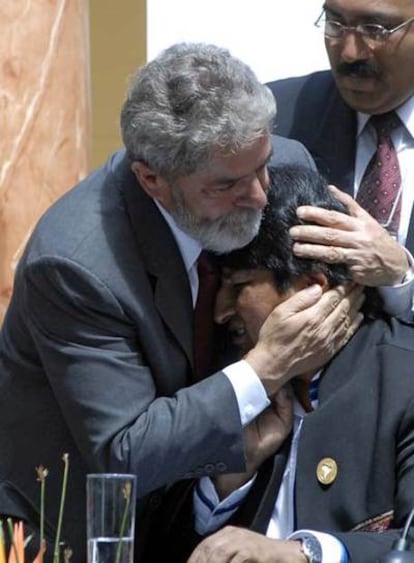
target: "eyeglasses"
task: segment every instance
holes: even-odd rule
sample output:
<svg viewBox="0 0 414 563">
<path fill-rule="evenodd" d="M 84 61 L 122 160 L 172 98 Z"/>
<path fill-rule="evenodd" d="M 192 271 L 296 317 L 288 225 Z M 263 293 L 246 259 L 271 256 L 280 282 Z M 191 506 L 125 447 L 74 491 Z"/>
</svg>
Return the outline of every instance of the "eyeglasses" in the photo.
<svg viewBox="0 0 414 563">
<path fill-rule="evenodd" d="M 321 10 L 323 11 L 314 24 L 317 27 L 323 30 L 326 37 L 334 39 L 342 39 L 347 31 L 357 33 L 366 41 L 373 44 L 379 44 L 385 42 L 392 34 L 414 22 L 414 16 L 393 28 L 388 28 L 378 24 L 361 24 L 354 26 L 345 25 L 337 21 L 331 20 L 326 18 L 325 10 Z"/>
</svg>

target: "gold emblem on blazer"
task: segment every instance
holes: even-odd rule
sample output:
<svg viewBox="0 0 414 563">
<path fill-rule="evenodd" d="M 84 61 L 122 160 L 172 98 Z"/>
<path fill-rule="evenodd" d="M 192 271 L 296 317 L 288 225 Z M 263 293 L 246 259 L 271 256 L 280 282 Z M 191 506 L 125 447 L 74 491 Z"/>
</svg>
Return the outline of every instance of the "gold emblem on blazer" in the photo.
<svg viewBox="0 0 414 563">
<path fill-rule="evenodd" d="M 324 485 L 328 485 L 332 484 L 335 480 L 337 476 L 338 471 L 338 467 L 336 462 L 333 458 L 328 457 L 321 459 L 317 466 L 316 475 L 317 473 L 317 478 L 320 483 Z"/>
</svg>

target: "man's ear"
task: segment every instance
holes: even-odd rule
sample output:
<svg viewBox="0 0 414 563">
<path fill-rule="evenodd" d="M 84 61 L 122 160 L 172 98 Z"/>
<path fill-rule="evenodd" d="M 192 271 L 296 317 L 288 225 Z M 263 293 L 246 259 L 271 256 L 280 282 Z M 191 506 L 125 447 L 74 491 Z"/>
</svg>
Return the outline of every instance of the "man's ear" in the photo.
<svg viewBox="0 0 414 563">
<path fill-rule="evenodd" d="M 315 284 L 319 285 L 322 289 L 323 291 L 327 291 L 329 289 L 329 285 L 328 280 L 326 276 L 323 272 L 312 272 L 314 273 L 309 273 L 305 275 L 307 286 L 315 285 Z"/>
<path fill-rule="evenodd" d="M 152 169 L 142 162 L 138 161 L 134 161 L 131 166 L 131 168 L 139 183 L 147 194 L 150 197 L 158 201 L 168 209 L 168 204 L 170 196 L 170 185 L 163 179 L 161 175 L 153 171 Z"/>
</svg>

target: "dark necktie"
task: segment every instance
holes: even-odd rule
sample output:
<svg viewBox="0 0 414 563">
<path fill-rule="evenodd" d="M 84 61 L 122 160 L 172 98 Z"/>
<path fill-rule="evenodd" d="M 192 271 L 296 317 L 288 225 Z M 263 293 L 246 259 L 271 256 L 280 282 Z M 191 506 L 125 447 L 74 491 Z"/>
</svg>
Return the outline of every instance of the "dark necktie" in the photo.
<svg viewBox="0 0 414 563">
<path fill-rule="evenodd" d="M 370 121 L 377 133 L 377 149 L 366 169 L 357 194 L 357 202 L 395 237 L 398 233 L 401 210 L 401 177 L 398 159 L 391 137 L 391 132 L 401 125 L 398 115 L 393 111 L 381 115 L 371 116 Z"/>
<path fill-rule="evenodd" d="M 195 379 L 199 380 L 210 374 L 213 366 L 214 354 L 214 307 L 215 299 L 219 284 L 219 272 L 213 256 L 206 251 L 202 251 L 199 257 L 197 266 L 199 282 L 199 286 L 196 304 L 194 314 L 194 349 Z"/>
</svg>

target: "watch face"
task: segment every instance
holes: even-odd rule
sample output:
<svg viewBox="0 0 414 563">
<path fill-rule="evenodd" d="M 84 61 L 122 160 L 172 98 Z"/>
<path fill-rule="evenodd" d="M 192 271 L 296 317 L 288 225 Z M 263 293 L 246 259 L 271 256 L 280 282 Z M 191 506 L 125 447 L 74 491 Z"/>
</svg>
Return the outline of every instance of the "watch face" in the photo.
<svg viewBox="0 0 414 563">
<path fill-rule="evenodd" d="M 319 541 L 315 537 L 311 536 L 307 536 L 301 539 L 302 543 L 302 551 L 309 561 L 309 563 L 321 563 L 322 559 L 322 554 L 321 547 Z"/>
</svg>

